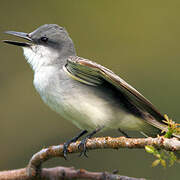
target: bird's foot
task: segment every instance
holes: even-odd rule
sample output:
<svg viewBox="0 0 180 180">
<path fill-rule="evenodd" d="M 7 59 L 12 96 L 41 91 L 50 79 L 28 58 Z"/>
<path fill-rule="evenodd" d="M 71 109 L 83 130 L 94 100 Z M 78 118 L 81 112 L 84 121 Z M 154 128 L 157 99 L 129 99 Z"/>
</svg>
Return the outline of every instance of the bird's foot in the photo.
<svg viewBox="0 0 180 180">
<path fill-rule="evenodd" d="M 83 139 L 78 146 L 78 149 L 82 151 L 81 152 L 79 155 L 80 157 L 83 156 L 87 157 L 88 159 L 87 150 L 86 143 L 88 138 L 87 137 Z"/>
<path fill-rule="evenodd" d="M 87 150 L 86 143 L 89 138 L 91 138 L 91 137 L 102 129 L 102 127 L 98 127 L 100 128 L 97 128 L 89 134 L 83 139 L 82 140 L 78 146 L 78 149 L 81 150 L 82 150 L 79 156 L 85 155 L 83 156 L 88 157 L 87 154 Z"/>
<path fill-rule="evenodd" d="M 70 142 L 66 142 L 65 144 L 64 142 L 63 151 L 63 155 L 65 160 L 67 160 L 67 158 L 68 148 L 71 142 L 69 143 Z"/>
<path fill-rule="evenodd" d="M 63 151 L 63 155 L 65 160 L 67 160 L 67 158 L 68 148 L 71 143 L 75 142 L 82 136 L 88 132 L 87 130 L 83 130 L 82 132 L 70 140 L 65 143 L 64 142 Z"/>
</svg>

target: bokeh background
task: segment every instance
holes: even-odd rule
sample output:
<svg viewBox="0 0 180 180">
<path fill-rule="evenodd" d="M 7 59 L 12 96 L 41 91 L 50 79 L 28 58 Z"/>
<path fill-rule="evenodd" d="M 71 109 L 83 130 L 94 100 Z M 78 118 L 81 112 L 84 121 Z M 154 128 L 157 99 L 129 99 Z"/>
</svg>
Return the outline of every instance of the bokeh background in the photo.
<svg viewBox="0 0 180 180">
<path fill-rule="evenodd" d="M 180 88 L 180 13 L 180 2 L 177 0 L 168 1 L 156 0 L 147 1 L 141 0 L 132 1 L 128 0 L 111 1 L 101 0 L 56 0 L 52 1 L 48 0 L 29 1 L 19 0 L 14 1 L 10 0 L 0 0 L 0 40 L 13 38 L 2 33 L 5 31 L 12 30 L 30 32 L 39 26 L 46 23 L 55 23 L 65 27 L 68 31 L 74 41 L 78 55 L 95 61 L 110 68 L 134 86 L 144 95 L 155 104 L 162 113 L 166 113 L 175 120 L 180 122 L 179 96 Z M 69 139 L 78 133 L 79 129 L 63 119 L 44 104 L 35 90 L 32 83 L 33 77 L 33 73 L 29 66 L 25 61 L 20 48 L 0 43 L 0 147 L 0 170 L 21 168 L 25 166 L 32 155 L 44 147 L 61 143 Z M 85 168 L 91 171 L 111 171 L 118 168 L 120 174 L 136 177 L 145 177 L 151 179 L 166 179 L 176 180 L 180 178 L 179 170 L 180 164 L 176 164 L 172 167 L 165 169 L 161 167 L 151 168 L 151 164 L 154 158 L 142 150 L 134 150 L 120 149 L 118 150 L 100 150 L 89 152 L 89 158 L 79 158 L 77 154 L 69 156 L 69 161 L 59 158 L 48 161 L 44 166 L 51 167 L 56 165 L 71 166 L 78 168 Z M 99 136 L 105 135 L 118 136 L 119 134 L 116 130 L 103 133 L 98 133 Z"/>
</svg>

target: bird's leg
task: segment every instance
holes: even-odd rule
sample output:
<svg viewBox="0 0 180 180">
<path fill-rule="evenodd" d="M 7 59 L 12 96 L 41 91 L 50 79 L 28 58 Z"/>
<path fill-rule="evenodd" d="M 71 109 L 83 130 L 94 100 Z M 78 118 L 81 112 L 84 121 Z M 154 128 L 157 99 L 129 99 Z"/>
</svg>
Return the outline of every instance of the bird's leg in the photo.
<svg viewBox="0 0 180 180">
<path fill-rule="evenodd" d="M 118 131 L 122 134 L 127 138 L 131 138 L 130 137 L 127 133 L 123 131 L 119 128 L 118 127 Z"/>
<path fill-rule="evenodd" d="M 89 134 L 83 139 L 82 140 L 79 145 L 78 148 L 81 149 L 82 147 L 82 151 L 79 156 L 85 155 L 83 156 L 88 157 L 86 151 L 87 153 L 86 143 L 89 138 L 91 138 L 91 137 L 102 129 L 102 126 L 101 128 L 97 128 Z"/>
<path fill-rule="evenodd" d="M 84 130 L 79 133 L 81 134 L 78 134 L 78 135 L 74 137 L 70 140 L 65 143 L 64 142 L 63 152 L 64 158 L 67 159 L 67 154 L 69 145 L 73 142 L 75 142 L 82 136 L 88 132 L 87 130 Z"/>
</svg>

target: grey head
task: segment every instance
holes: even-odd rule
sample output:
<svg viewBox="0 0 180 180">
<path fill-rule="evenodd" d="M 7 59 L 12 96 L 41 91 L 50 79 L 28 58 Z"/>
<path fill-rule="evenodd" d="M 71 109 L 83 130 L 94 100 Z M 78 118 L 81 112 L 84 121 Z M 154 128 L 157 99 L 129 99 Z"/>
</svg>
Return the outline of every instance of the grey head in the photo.
<svg viewBox="0 0 180 180">
<path fill-rule="evenodd" d="M 6 31 L 5 33 L 9 34 L 28 40 L 28 42 L 21 42 L 9 40 L 4 40 L 4 42 L 10 44 L 22 47 L 24 51 L 24 54 L 27 60 L 30 64 L 34 70 L 44 65 L 50 65 L 59 63 L 61 64 L 63 60 L 68 58 L 68 56 L 75 56 L 76 54 L 73 42 L 69 36 L 65 28 L 59 26 L 55 24 L 46 24 L 41 26 L 32 32 L 30 33 L 19 32 L 13 31 Z"/>
</svg>

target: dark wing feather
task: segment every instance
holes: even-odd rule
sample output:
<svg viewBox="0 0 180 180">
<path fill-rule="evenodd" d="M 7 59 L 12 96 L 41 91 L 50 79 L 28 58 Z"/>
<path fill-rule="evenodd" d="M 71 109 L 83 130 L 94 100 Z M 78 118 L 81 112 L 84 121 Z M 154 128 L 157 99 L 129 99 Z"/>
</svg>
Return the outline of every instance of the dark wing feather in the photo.
<svg viewBox="0 0 180 180">
<path fill-rule="evenodd" d="M 131 101 L 131 103 L 140 109 L 144 114 L 148 116 L 149 115 L 154 117 L 154 122 L 151 120 L 149 123 L 155 126 L 159 127 L 157 121 L 161 122 L 159 123 L 163 123 L 162 121 L 164 118 L 162 114 L 154 107 L 152 103 L 148 100 L 135 89 L 127 83 L 117 75 L 110 70 L 94 62 L 90 61 L 86 59 L 75 56 L 68 58 L 66 66 L 65 65 L 66 69 L 71 76 L 77 80 L 81 81 L 84 83 L 96 86 L 97 85 L 101 84 L 105 81 L 109 82 L 110 83 L 120 91 L 126 95 Z"/>
</svg>

